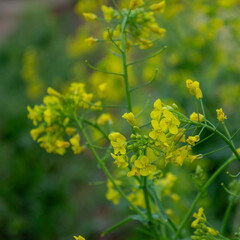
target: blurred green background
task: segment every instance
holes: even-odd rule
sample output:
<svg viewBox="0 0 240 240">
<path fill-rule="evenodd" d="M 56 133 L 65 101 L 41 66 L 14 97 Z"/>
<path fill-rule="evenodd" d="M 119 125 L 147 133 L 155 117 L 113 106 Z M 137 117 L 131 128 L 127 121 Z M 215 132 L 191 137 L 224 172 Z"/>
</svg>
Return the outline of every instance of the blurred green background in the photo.
<svg viewBox="0 0 240 240">
<path fill-rule="evenodd" d="M 24 1 L 0 1 L 0 8 L 0 154 L 0 239 L 35 240 L 72 239 L 73 235 L 81 234 L 88 239 L 100 239 L 100 233 L 112 224 L 122 219 L 129 210 L 123 202 L 117 208 L 105 199 L 106 185 L 90 186 L 89 182 L 106 179 L 99 169 L 88 151 L 79 156 L 74 156 L 70 153 L 62 157 L 48 154 L 33 141 L 30 135 L 31 123 L 27 118 L 27 105 L 40 104 L 48 86 L 60 90 L 73 81 L 85 81 L 91 88 L 95 88 L 96 84 L 106 79 L 86 67 L 83 60 L 88 59 L 93 64 L 106 68 L 118 68 L 117 61 L 113 64 L 108 45 L 101 44 L 90 47 L 83 40 L 90 36 L 102 38 L 102 32 L 106 26 L 102 23 L 86 23 L 78 13 L 80 11 L 93 11 L 100 15 L 100 5 L 108 1 L 68 1 L 51 1 L 46 4 L 24 4 Z M 148 81 L 157 66 L 160 70 L 157 80 L 150 86 L 133 95 L 137 113 L 147 99 L 139 96 L 150 96 L 150 106 L 157 97 L 170 102 L 175 101 L 189 116 L 194 110 L 194 102 L 185 88 L 185 79 L 191 78 L 200 82 L 203 92 L 206 111 L 210 119 L 216 122 L 216 108 L 223 107 L 228 117 L 227 124 L 232 134 L 239 128 L 240 74 L 240 21 L 239 17 L 240 9 L 239 1 L 185 1 L 169 0 L 164 15 L 160 15 L 158 21 L 167 31 L 164 39 L 157 41 L 153 48 L 141 51 L 135 48 L 129 54 L 131 59 L 137 59 L 152 53 L 165 45 L 169 48 L 161 55 L 131 69 L 132 84 L 139 84 Z M 182 200 L 178 218 L 188 207 L 196 192 L 192 184 L 187 184 L 196 166 L 201 163 L 209 176 L 218 165 L 229 157 L 230 151 L 224 150 L 199 163 L 184 167 L 178 170 L 173 167 L 172 171 L 176 173 L 182 181 L 177 181 L 176 188 Z M 218 227 L 220 223 L 223 209 L 228 201 L 227 195 L 220 186 L 220 182 L 228 183 L 232 180 L 225 174 L 210 187 L 210 197 L 201 203 L 208 207 L 209 219 Z M 117 231 L 102 239 L 143 239 L 141 233 L 135 230 L 137 225 L 130 224 L 123 229 Z M 107 79 L 111 90 L 117 94 L 112 100 L 109 96 L 108 101 L 123 102 L 124 90 L 120 92 L 118 80 Z M 224 144 L 216 138 L 202 145 L 197 153 L 205 153 Z M 240 210 L 236 204 L 228 225 L 229 231 L 237 230 Z M 239 169 L 237 164 L 228 169 L 233 173 L 237 173 Z M 239 148 L 240 139 L 238 135 L 234 140 Z M 129 1 L 117 1 L 125 7 Z"/>
</svg>

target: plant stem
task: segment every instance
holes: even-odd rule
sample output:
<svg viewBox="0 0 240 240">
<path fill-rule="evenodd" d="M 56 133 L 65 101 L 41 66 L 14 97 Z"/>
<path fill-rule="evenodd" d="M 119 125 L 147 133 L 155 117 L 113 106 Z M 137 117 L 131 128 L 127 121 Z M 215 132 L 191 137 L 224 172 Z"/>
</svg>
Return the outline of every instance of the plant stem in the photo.
<svg viewBox="0 0 240 240">
<path fill-rule="evenodd" d="M 227 144 L 234 154 L 239 161 L 240 161 L 240 157 L 239 154 L 234 146 L 230 140 L 223 134 L 219 131 L 217 129 L 205 124 L 197 122 L 191 122 L 191 124 L 200 126 L 204 127 L 204 126 L 209 130 L 216 133 L 220 138 L 222 138 L 223 141 L 227 143 Z"/>
<path fill-rule="evenodd" d="M 128 18 L 129 14 L 125 16 L 122 22 L 121 31 L 121 40 L 122 52 L 122 56 L 123 74 L 125 86 L 126 95 L 127 99 L 128 109 L 129 112 L 132 112 L 131 95 L 129 89 L 128 71 L 127 67 L 126 52 L 126 47 L 125 43 L 126 39 L 126 35 L 125 31 L 126 25 Z"/>
<path fill-rule="evenodd" d="M 181 233 L 181 232 L 184 227 L 186 223 L 189 219 L 191 217 L 192 213 L 200 198 L 202 194 L 202 193 L 199 192 L 196 197 L 190 208 L 184 218 L 180 225 L 174 238 L 174 240 L 178 239 L 178 237 Z M 202 192 L 204 192 L 214 180 L 229 164 L 236 160 L 236 157 L 233 157 L 231 158 L 220 166 L 215 172 L 209 179 L 202 188 Z"/>
<path fill-rule="evenodd" d="M 221 230 L 221 231 L 222 236 L 225 232 L 225 228 L 226 230 L 227 223 L 231 210 L 233 206 L 234 200 L 235 202 L 236 197 L 232 197 L 230 200 L 230 201 L 225 212 L 222 225 Z"/>
<path fill-rule="evenodd" d="M 90 139 L 87 134 L 77 116 L 75 114 L 75 120 L 80 130 L 83 134 L 88 144 L 90 149 L 93 154 L 99 165 L 102 169 L 108 178 L 112 183 L 121 196 L 123 197 L 132 209 L 145 219 L 147 218 L 145 214 L 136 206 L 131 202 L 122 190 L 116 183 L 114 179 L 111 174 L 107 168 L 105 164 L 98 155 L 91 143 Z"/>
<path fill-rule="evenodd" d="M 157 231 L 156 224 L 153 220 L 149 199 L 147 183 L 147 177 L 143 177 L 143 188 L 144 196 L 147 212 L 149 223 L 149 227 L 153 230 L 153 234 L 154 234 L 156 240 L 160 240 L 160 237 Z"/>
</svg>

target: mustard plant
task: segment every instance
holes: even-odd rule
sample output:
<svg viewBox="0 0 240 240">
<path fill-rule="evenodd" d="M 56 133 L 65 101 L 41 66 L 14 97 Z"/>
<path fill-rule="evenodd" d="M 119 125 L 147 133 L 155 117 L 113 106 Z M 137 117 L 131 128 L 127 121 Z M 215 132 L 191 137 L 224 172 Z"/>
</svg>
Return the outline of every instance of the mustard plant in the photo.
<svg viewBox="0 0 240 240">
<path fill-rule="evenodd" d="M 48 94 L 43 100 L 43 104 L 28 108 L 28 116 L 36 127 L 30 131 L 33 139 L 50 153 L 64 155 L 67 149 L 71 148 L 74 154 L 81 154 L 87 147 L 107 177 L 107 189 L 106 198 L 117 205 L 122 198 L 128 204 L 131 214 L 102 233 L 103 236 L 129 222 L 134 221 L 140 222 L 147 239 L 187 239 L 191 236 L 192 240 L 203 239 L 239 239 L 237 232 L 234 238 L 225 237 L 226 224 L 229 218 L 233 203 L 239 200 L 239 182 L 234 180 L 229 189 L 223 186 L 231 196 L 220 230 L 210 225 L 201 206 L 196 214 L 195 210 L 196 206 L 214 180 L 233 162 L 240 159 L 240 150 L 236 148 L 233 138 L 239 131 L 231 135 L 225 123 L 227 117 L 221 108 L 216 110 L 216 123 L 210 122 L 205 112 L 203 99 L 204 95 L 201 90 L 199 81 L 186 80 L 186 87 L 196 104 L 196 112 L 192 112 L 189 117 L 182 113 L 175 103 L 170 105 L 161 100 L 161 96 L 154 101 L 148 121 L 140 125 L 136 116 L 133 112 L 132 92 L 146 86 L 146 84 L 129 88 L 129 68 L 154 57 L 162 53 L 167 48 L 164 46 L 150 56 L 128 63 L 128 54 L 131 49 L 137 46 L 141 49 L 151 48 L 157 38 L 162 38 L 166 30 L 157 25 L 155 14 L 161 14 L 165 7 L 165 1 L 154 3 L 147 9 L 143 0 L 130 0 L 128 8 L 121 9 L 114 0 L 111 2 L 115 8 L 102 5 L 103 18 L 93 13 L 82 13 L 85 20 L 94 22 L 100 19 L 104 19 L 109 26 L 103 34 L 104 39 L 99 39 L 95 36 L 87 38 L 86 42 L 91 45 L 101 42 L 111 43 L 115 50 L 114 54 L 121 59 L 122 67 L 122 72 L 113 72 L 100 69 L 85 61 L 89 67 L 95 71 L 111 75 L 116 75 L 123 78 L 125 89 L 120 91 L 125 91 L 126 111 L 121 117 L 128 122 L 129 126 L 127 134 L 121 128 L 116 130 L 111 113 L 107 109 L 121 106 L 108 105 L 104 104 L 104 93 L 108 87 L 106 83 L 100 84 L 94 93 L 88 93 L 86 84 L 77 82 L 71 84 L 65 92 L 61 93 L 48 87 Z M 166 195 L 171 199 L 172 204 L 177 203 L 181 197 L 172 190 L 177 178 L 173 173 L 166 170 L 169 163 L 179 168 L 186 162 L 193 162 L 226 148 L 231 149 L 232 154 L 207 180 L 202 168 L 197 166 L 193 180 L 198 188 L 198 193 L 187 212 L 182 217 L 180 223 L 176 223 L 170 216 L 174 213 L 163 205 L 163 199 Z M 198 145 L 210 139 L 216 134 L 226 144 L 223 148 L 215 149 L 211 152 L 194 154 Z M 91 139 L 89 127 L 95 128 L 105 140 L 105 146 L 99 145 Z M 118 175 L 114 176 L 107 167 L 106 161 L 111 161 L 118 171 Z M 191 226 L 194 230 L 193 234 L 182 230 L 187 229 Z M 81 236 L 73 237 L 78 240 L 85 239 Z M 153 77 L 152 81 L 156 78 L 157 70 L 155 70 Z M 209 135 L 202 137 L 206 129 Z M 188 223 L 193 215 L 192 224 Z"/>
</svg>

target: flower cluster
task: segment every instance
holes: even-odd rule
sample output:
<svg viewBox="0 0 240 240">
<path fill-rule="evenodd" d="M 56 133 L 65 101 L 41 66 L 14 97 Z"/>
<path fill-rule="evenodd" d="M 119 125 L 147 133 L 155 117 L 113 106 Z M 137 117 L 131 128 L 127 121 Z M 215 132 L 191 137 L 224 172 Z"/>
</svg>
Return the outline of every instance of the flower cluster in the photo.
<svg viewBox="0 0 240 240">
<path fill-rule="evenodd" d="M 121 35 L 121 25 L 120 21 L 121 17 L 125 18 L 125 16 L 127 20 L 126 25 L 127 38 L 126 43 L 128 49 L 132 44 L 139 45 L 141 49 L 145 49 L 152 46 L 152 41 L 149 39 L 151 32 L 160 38 L 164 36 L 166 29 L 159 27 L 154 16 L 154 13 L 159 12 L 163 12 L 165 7 L 165 1 L 151 5 L 148 10 L 140 7 L 145 3 L 141 0 L 132 0 L 130 2 L 129 9 L 122 9 L 120 12 L 110 7 L 103 5 L 102 10 L 104 18 L 107 22 L 113 21 L 115 22 L 119 22 L 114 29 L 110 29 L 109 31 L 105 31 L 103 35 L 105 40 L 109 40 L 109 38 L 119 38 Z M 98 17 L 92 13 L 83 13 L 84 18 L 88 21 L 95 21 Z M 91 45 L 98 41 L 96 38 L 91 37 L 86 40 Z"/>
<path fill-rule="evenodd" d="M 114 151 L 111 155 L 115 161 L 113 162 L 120 168 L 129 169 L 127 176 L 131 177 L 134 176 L 148 176 L 155 173 L 159 168 L 162 162 L 166 163 L 171 162 L 179 166 L 181 166 L 186 159 L 195 160 L 198 156 L 191 156 L 190 151 L 192 150 L 190 145 L 194 146 L 200 139 L 199 135 L 193 136 L 189 136 L 186 141 L 186 129 L 180 127 L 181 123 L 176 114 L 172 113 L 173 108 L 169 106 L 164 106 L 159 98 L 154 102 L 154 109 L 150 115 L 152 120 L 151 121 L 152 128 L 148 133 L 144 134 L 141 129 L 137 126 L 137 122 L 133 113 L 125 113 L 123 117 L 128 123 L 132 125 L 135 133 L 130 136 L 131 140 L 127 141 L 125 137 L 120 133 L 114 132 L 109 135 L 109 138 Z M 130 158 L 128 157 L 127 150 L 129 150 L 129 154 L 132 153 Z M 180 147 L 178 143 L 183 144 Z"/>
<path fill-rule="evenodd" d="M 190 94 L 194 96 L 199 100 L 199 99 L 203 98 L 203 95 L 201 90 L 199 86 L 200 85 L 198 81 L 193 81 L 189 79 L 187 80 L 186 81 L 186 85 L 189 90 Z"/>
<path fill-rule="evenodd" d="M 97 110 L 101 110 L 101 101 L 95 102 L 97 103 L 92 103 L 93 93 L 87 93 L 85 89 L 85 84 L 81 83 L 72 83 L 65 94 L 61 94 L 53 89 L 48 87 L 48 95 L 44 97 L 42 105 L 35 105 L 32 109 L 29 105 L 27 108 L 29 113 L 28 118 L 32 120 L 34 125 L 38 128 L 31 129 L 31 134 L 34 140 L 40 143 L 40 146 L 46 149 L 47 152 L 57 154 L 63 155 L 70 146 L 75 154 L 78 154 L 82 152 L 84 148 L 80 144 L 80 136 L 77 132 L 77 130 L 75 127 L 75 116 L 80 110 L 82 114 L 88 109 Z"/>
<path fill-rule="evenodd" d="M 219 121 L 223 123 L 226 118 L 227 120 L 227 117 L 224 113 L 222 108 L 218 109 L 216 109 L 217 115 L 218 122 Z"/>
<path fill-rule="evenodd" d="M 196 240 L 205 239 L 216 239 L 211 237 L 216 236 L 220 235 L 219 234 L 216 230 L 212 228 L 207 226 L 206 221 L 207 223 L 207 219 L 204 213 L 204 212 L 203 208 L 199 208 L 198 213 L 194 213 L 193 216 L 196 219 L 192 222 L 191 227 L 196 229 L 194 233 L 194 236 L 192 236 L 192 239 Z"/>
</svg>

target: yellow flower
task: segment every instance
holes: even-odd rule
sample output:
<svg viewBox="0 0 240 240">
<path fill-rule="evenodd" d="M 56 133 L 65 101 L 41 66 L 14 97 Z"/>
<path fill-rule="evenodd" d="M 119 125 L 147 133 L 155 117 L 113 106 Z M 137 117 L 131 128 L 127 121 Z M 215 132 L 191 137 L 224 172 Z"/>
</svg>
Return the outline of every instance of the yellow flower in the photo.
<svg viewBox="0 0 240 240">
<path fill-rule="evenodd" d="M 128 162 L 128 157 L 125 155 L 115 155 L 111 153 L 111 155 L 115 161 L 114 160 L 114 164 L 118 165 L 116 166 L 118 167 L 125 168 L 129 165 Z"/>
<path fill-rule="evenodd" d="M 150 10 L 154 12 L 158 11 L 159 12 L 163 12 L 165 8 L 165 1 L 161 1 L 160 3 L 153 4 L 150 6 Z"/>
<path fill-rule="evenodd" d="M 163 37 L 166 31 L 164 28 L 160 28 L 157 24 L 154 24 L 150 27 L 152 32 L 159 35 L 161 37 Z"/>
<path fill-rule="evenodd" d="M 79 235 L 78 237 L 76 236 L 74 236 L 75 240 L 85 240 L 85 238 Z"/>
<path fill-rule="evenodd" d="M 78 134 L 76 134 L 69 140 L 72 146 L 72 151 L 73 149 L 74 154 L 80 154 L 84 149 L 85 148 L 81 147 L 79 141 L 80 143 L 80 135 Z"/>
<path fill-rule="evenodd" d="M 38 136 L 44 132 L 44 126 L 42 125 L 41 124 L 38 128 L 34 129 L 31 130 L 30 133 L 34 141 L 38 138 Z"/>
<path fill-rule="evenodd" d="M 152 139 L 156 140 L 156 139 L 161 142 L 165 142 L 166 140 L 166 136 L 164 132 L 167 128 L 167 126 L 165 122 L 166 121 L 161 120 L 160 123 L 156 120 L 152 120 L 151 122 L 153 129 L 149 134 L 149 135 Z"/>
<path fill-rule="evenodd" d="M 119 192 L 114 189 L 114 185 L 113 184 L 109 179 L 107 184 L 108 190 L 106 194 L 106 198 L 110 201 L 112 201 L 115 205 L 119 203 L 120 197 L 120 196 Z M 115 182 L 119 185 L 121 184 L 121 182 L 116 180 Z"/>
<path fill-rule="evenodd" d="M 100 125 L 104 125 L 106 123 L 110 121 L 112 121 L 111 116 L 108 112 L 107 114 L 105 113 L 101 114 L 100 116 L 97 120 L 97 124 Z"/>
<path fill-rule="evenodd" d="M 47 90 L 48 94 L 50 95 L 58 98 L 61 97 L 61 94 L 52 88 L 50 86 Z"/>
<path fill-rule="evenodd" d="M 136 126 L 137 124 L 137 122 L 133 113 L 131 111 L 130 113 L 126 113 L 121 117 L 127 120 L 127 122 L 133 126 Z"/>
<path fill-rule="evenodd" d="M 104 19 L 109 22 L 109 21 L 113 19 L 115 15 L 115 12 L 113 8 L 105 6 L 106 5 L 102 5 L 102 11 L 104 15 Z"/>
<path fill-rule="evenodd" d="M 94 45 L 97 41 L 98 39 L 97 38 L 89 37 L 90 38 L 86 38 L 85 41 L 89 46 L 90 46 Z"/>
<path fill-rule="evenodd" d="M 186 79 L 186 85 L 189 90 L 190 94 L 194 96 L 198 99 L 204 98 L 203 97 L 202 92 L 199 86 L 199 82 L 198 81 L 194 81 L 194 83 L 192 80 L 188 79 L 187 81 Z"/>
<path fill-rule="evenodd" d="M 190 115 L 190 120 L 194 122 L 199 122 L 197 121 L 202 122 L 204 121 L 204 116 L 202 114 L 198 114 L 194 112 Z"/>
<path fill-rule="evenodd" d="M 226 120 L 227 118 L 227 117 L 224 113 L 221 107 L 220 109 L 216 109 L 217 115 L 217 119 L 221 122 L 223 123 L 225 118 Z"/>
<path fill-rule="evenodd" d="M 52 114 L 50 109 L 48 107 L 44 112 L 44 121 L 49 125 L 50 125 L 53 119 L 54 115 Z"/>
<path fill-rule="evenodd" d="M 152 119 L 157 120 L 159 120 L 161 118 L 162 112 L 162 104 L 160 99 L 157 99 L 154 103 L 154 109 L 151 113 L 150 115 Z"/>
<path fill-rule="evenodd" d="M 84 18 L 88 21 L 94 21 L 98 18 L 97 17 L 95 14 L 91 13 L 83 13 Z"/>
<path fill-rule="evenodd" d="M 140 40 L 139 38 L 140 48 L 141 49 L 146 49 L 151 47 L 152 45 L 152 41 L 150 40 L 141 38 Z"/>
<path fill-rule="evenodd" d="M 135 160 L 134 164 L 137 169 L 138 167 L 140 175 L 145 176 L 147 176 L 155 172 L 156 170 L 156 166 L 151 164 L 150 165 L 150 161 L 148 157 L 147 156 L 143 156 L 139 158 L 140 159 Z"/>
<path fill-rule="evenodd" d="M 201 221 L 205 222 L 206 221 L 206 217 L 204 213 L 204 209 L 203 208 L 199 208 L 198 213 L 194 213 L 193 216 L 193 217 L 197 219 L 193 221 L 191 225 L 192 228 L 196 228 L 199 222 Z"/>
<path fill-rule="evenodd" d="M 102 99 L 106 97 L 107 83 L 105 82 L 103 83 L 98 86 L 98 91 L 97 89 L 98 96 Z"/>
<path fill-rule="evenodd" d="M 43 111 L 42 111 L 40 106 L 35 105 L 33 109 L 29 106 L 27 106 L 27 109 L 29 113 L 28 116 L 28 118 L 32 120 L 34 125 L 37 126 L 38 122 L 38 121 L 42 121 L 43 117 Z"/>
<path fill-rule="evenodd" d="M 76 133 L 76 129 L 71 127 L 67 127 L 65 130 L 65 131 L 67 134 L 67 135 L 71 136 L 75 134 Z"/>
<path fill-rule="evenodd" d="M 169 111 L 168 110 L 164 110 L 163 114 L 165 118 L 161 121 L 165 121 L 164 122 L 169 130 L 170 133 L 173 134 L 177 134 L 178 132 L 178 127 L 180 124 L 179 120 Z"/>
<path fill-rule="evenodd" d="M 100 101 L 95 102 L 91 107 L 91 110 L 94 111 L 101 111 L 103 109 L 102 106 L 102 102 Z"/>
<path fill-rule="evenodd" d="M 198 135 L 194 135 L 196 136 L 189 136 L 187 140 L 187 141 L 190 145 L 194 146 L 196 142 L 198 142 L 200 140 L 200 136 Z"/>
<path fill-rule="evenodd" d="M 218 232 L 212 228 L 208 227 L 207 226 L 208 231 L 211 235 L 216 236 L 218 235 Z"/>
<path fill-rule="evenodd" d="M 90 107 L 90 104 L 87 103 L 90 103 L 93 97 L 93 94 L 89 93 L 91 94 L 83 93 L 82 98 L 83 102 L 84 100 L 83 107 L 84 108 L 86 109 Z"/>
<path fill-rule="evenodd" d="M 129 8 L 132 10 L 136 9 L 138 7 L 143 5 L 144 4 L 143 0 L 131 0 L 130 3 Z"/>
<path fill-rule="evenodd" d="M 109 134 L 109 138 L 114 149 L 114 154 L 120 153 L 122 154 L 126 154 L 126 138 L 121 134 L 117 132 L 112 132 L 114 133 Z"/>
</svg>

